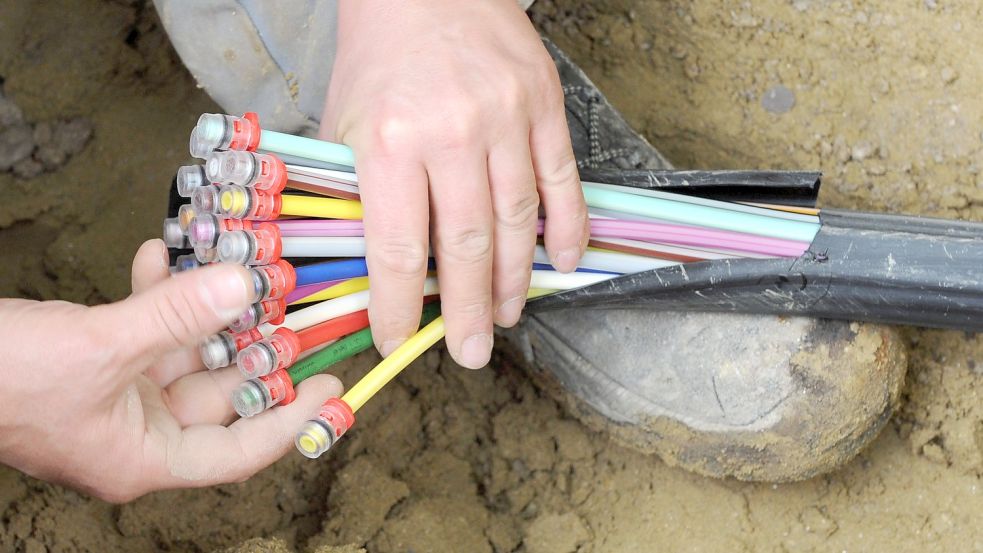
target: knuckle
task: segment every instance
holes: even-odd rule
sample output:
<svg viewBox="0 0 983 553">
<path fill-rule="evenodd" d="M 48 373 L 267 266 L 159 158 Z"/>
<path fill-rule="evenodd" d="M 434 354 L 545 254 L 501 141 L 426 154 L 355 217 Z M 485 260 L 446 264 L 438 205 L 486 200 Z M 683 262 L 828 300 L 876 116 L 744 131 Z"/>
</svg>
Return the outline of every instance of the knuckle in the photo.
<svg viewBox="0 0 983 553">
<path fill-rule="evenodd" d="M 422 242 L 393 238 L 382 241 L 376 249 L 376 259 L 386 273 L 397 277 L 408 278 L 416 278 L 426 271 L 428 258 L 427 248 Z"/>
<path fill-rule="evenodd" d="M 479 322 L 483 321 L 489 317 L 491 312 L 491 305 L 490 298 L 464 298 L 463 300 L 447 302 L 451 304 L 447 306 L 448 313 L 453 317 L 472 322 Z"/>
<path fill-rule="evenodd" d="M 200 327 L 195 317 L 197 311 L 184 293 L 169 294 L 156 297 L 153 303 L 154 307 L 152 315 L 153 319 L 154 331 L 165 338 L 169 347 L 173 349 L 193 343 Z"/>
<path fill-rule="evenodd" d="M 523 194 L 511 199 L 504 208 L 501 213 L 496 213 L 497 224 L 505 230 L 510 232 L 525 231 L 534 226 L 538 217 L 539 209 L 539 198 L 537 194 L 532 193 L 530 194 Z"/>
<path fill-rule="evenodd" d="M 575 158 L 573 156 L 572 152 L 565 152 L 559 160 L 548 168 L 538 172 L 537 177 L 538 185 L 543 189 L 544 193 L 548 193 L 564 187 L 571 187 L 579 182 L 579 174 Z"/>
<path fill-rule="evenodd" d="M 469 100 L 460 101 L 450 110 L 445 118 L 439 118 L 433 130 L 439 144 L 448 149 L 459 149 L 468 147 L 474 144 L 481 128 L 482 116 L 482 110 L 476 102 Z"/>
<path fill-rule="evenodd" d="M 441 257 L 454 263 L 472 263 L 479 262 L 489 257 L 492 251 L 492 235 L 487 229 L 479 228 L 463 228 L 450 231 L 441 237 L 438 243 Z"/>
<path fill-rule="evenodd" d="M 397 153 L 403 151 L 413 143 L 416 125 L 413 117 L 393 110 L 383 110 L 376 118 L 372 125 L 373 133 L 373 140 L 377 148 L 384 154 Z"/>
</svg>

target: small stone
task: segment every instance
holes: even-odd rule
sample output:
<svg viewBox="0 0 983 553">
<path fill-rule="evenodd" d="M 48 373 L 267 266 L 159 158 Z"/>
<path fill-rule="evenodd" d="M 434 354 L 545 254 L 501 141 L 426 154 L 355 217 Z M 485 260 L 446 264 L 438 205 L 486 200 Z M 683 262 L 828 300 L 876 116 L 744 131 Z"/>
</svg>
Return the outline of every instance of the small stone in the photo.
<svg viewBox="0 0 983 553">
<path fill-rule="evenodd" d="M 937 0 L 924 0 L 924 4 L 927 9 L 930 10 L 934 10 L 938 7 Z"/>
<path fill-rule="evenodd" d="M 858 161 L 862 161 L 872 155 L 876 152 L 876 148 L 870 141 L 863 141 L 853 146 L 851 150 L 851 159 Z"/>
<path fill-rule="evenodd" d="M 795 96 L 792 90 L 782 85 L 776 85 L 764 93 L 761 102 L 762 106 L 766 111 L 777 114 L 785 113 L 791 110 L 795 104 Z"/>
<path fill-rule="evenodd" d="M 23 111 L 12 101 L 0 94 L 0 128 L 7 127 L 23 123 Z"/>
<path fill-rule="evenodd" d="M 24 124 L 10 127 L 0 132 L 0 171 L 7 171 L 15 164 L 31 155 L 35 147 L 35 143 L 33 139 L 31 126 Z"/>
<path fill-rule="evenodd" d="M 37 124 L 34 131 L 34 138 L 39 147 L 35 157 L 49 171 L 59 168 L 72 156 L 82 150 L 92 136 L 92 125 L 87 119 L 75 119 L 67 121 L 43 122 Z"/>
<path fill-rule="evenodd" d="M 958 74 L 953 68 L 949 67 L 944 67 L 940 73 L 941 78 L 944 84 L 950 84 L 954 82 L 958 79 Z"/>
<path fill-rule="evenodd" d="M 532 522 L 526 530 L 524 535 L 523 544 L 528 553 L 575 553 L 581 545 L 589 541 L 591 535 L 582 520 L 574 513 L 565 513 L 563 514 L 544 514 Z"/>
<path fill-rule="evenodd" d="M 11 169 L 16 176 L 23 179 L 29 179 L 37 177 L 44 172 L 44 165 L 34 158 L 28 157 L 15 164 Z"/>
</svg>

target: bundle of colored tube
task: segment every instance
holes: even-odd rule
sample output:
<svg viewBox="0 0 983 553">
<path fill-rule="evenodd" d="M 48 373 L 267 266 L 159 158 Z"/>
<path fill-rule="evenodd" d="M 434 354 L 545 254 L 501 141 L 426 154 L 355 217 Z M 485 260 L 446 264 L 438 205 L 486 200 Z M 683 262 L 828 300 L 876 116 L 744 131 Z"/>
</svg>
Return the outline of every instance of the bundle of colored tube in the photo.
<svg viewBox="0 0 983 553">
<path fill-rule="evenodd" d="M 240 117 L 204 113 L 191 134 L 190 154 L 206 163 L 181 167 L 177 174 L 177 192 L 188 201 L 173 219 L 165 219 L 163 233 L 169 247 L 194 249 L 194 256 L 180 256 L 173 270 L 180 271 L 215 262 L 238 263 L 248 267 L 254 281 L 254 305 L 225 330 L 201 344 L 201 359 L 210 370 L 236 363 L 246 380 L 233 394 L 232 403 L 240 417 L 254 416 L 276 405 L 292 402 L 297 383 L 373 346 L 366 310 L 370 293 L 357 180 L 352 151 L 342 145 L 260 129 L 255 113 Z M 587 286 L 623 275 L 698 261 L 735 258 L 799 257 L 820 229 L 816 210 L 733 203 L 586 181 L 582 188 L 590 211 L 590 244 L 575 273 L 563 274 L 552 270 L 543 246 L 536 247 L 529 295 L 533 296 Z M 421 331 L 388 356 L 342 397 L 330 399 L 298 432 L 296 446 L 307 457 L 317 457 L 332 446 L 354 423 L 354 413 L 405 367 L 444 336 L 437 280 L 429 277 L 422 293 L 429 301 L 421 313 Z"/>
</svg>

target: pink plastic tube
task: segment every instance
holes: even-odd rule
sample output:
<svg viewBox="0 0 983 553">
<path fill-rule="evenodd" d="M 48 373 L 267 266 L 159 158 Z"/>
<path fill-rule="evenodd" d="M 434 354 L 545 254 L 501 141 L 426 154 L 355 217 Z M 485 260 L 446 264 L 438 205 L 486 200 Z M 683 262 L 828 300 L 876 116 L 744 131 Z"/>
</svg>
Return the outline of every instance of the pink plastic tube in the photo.
<svg viewBox="0 0 983 553">
<path fill-rule="evenodd" d="M 285 296 L 285 302 L 289 304 L 318 292 L 332 286 L 343 282 L 343 280 L 335 280 L 299 286 Z"/>
<path fill-rule="evenodd" d="M 698 247 L 722 248 L 730 250 L 741 251 L 781 257 L 798 257 L 808 249 L 809 243 L 720 230 L 672 224 L 635 221 L 621 221 L 605 219 L 591 219 L 591 235 L 597 237 L 620 238 Z M 543 230 L 541 221 L 539 231 Z"/>
<path fill-rule="evenodd" d="M 352 220 L 308 219 L 289 219 L 274 221 L 279 227 L 283 237 L 331 237 L 364 236 L 364 229 L 362 221 Z"/>
<path fill-rule="evenodd" d="M 781 257 L 798 257 L 808 249 L 809 243 L 737 232 L 675 224 L 644 221 L 629 221 L 610 219 L 591 219 L 591 235 L 595 237 L 617 238 L 698 247 L 716 248 Z M 306 219 L 276 221 L 283 237 L 321 236 L 364 236 L 364 228 L 361 221 Z M 542 234 L 545 221 L 539 220 L 538 233 Z"/>
</svg>

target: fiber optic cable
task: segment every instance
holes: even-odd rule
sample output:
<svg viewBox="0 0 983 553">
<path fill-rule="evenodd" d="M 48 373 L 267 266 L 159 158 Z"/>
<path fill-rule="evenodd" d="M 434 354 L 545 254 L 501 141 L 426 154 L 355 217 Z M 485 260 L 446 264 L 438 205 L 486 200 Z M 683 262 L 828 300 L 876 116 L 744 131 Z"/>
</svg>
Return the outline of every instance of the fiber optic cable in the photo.
<svg viewBox="0 0 983 553">
<path fill-rule="evenodd" d="M 289 367 L 305 352 L 367 327 L 369 324 L 367 310 L 361 310 L 328 320 L 298 332 L 285 328 L 279 328 L 273 334 L 242 349 L 237 356 L 237 365 L 245 378 L 254 378 L 267 375 L 276 370 Z"/>
<path fill-rule="evenodd" d="M 444 337 L 445 329 L 443 317 L 438 316 L 402 344 L 361 379 L 340 398 L 331 398 L 322 405 L 315 418 L 308 421 L 300 428 L 295 439 L 296 448 L 308 458 L 317 458 L 329 449 L 355 422 L 354 414 L 369 400 L 411 363 L 433 345 Z M 551 293 L 552 290 L 534 290 L 527 294 L 529 298 Z"/>
<path fill-rule="evenodd" d="M 802 242 L 811 242 L 819 230 L 820 224 L 816 223 L 775 218 L 723 208 L 643 196 L 610 190 L 591 185 L 583 185 L 583 193 L 588 206 L 663 219 L 680 223 L 753 234 L 777 238 L 784 238 Z"/>
<path fill-rule="evenodd" d="M 359 277 L 340 282 L 334 285 L 315 292 L 312 294 L 295 300 L 287 305 L 296 305 L 316 302 L 333 299 L 346 295 L 369 289 L 369 281 L 368 277 Z"/>
</svg>

